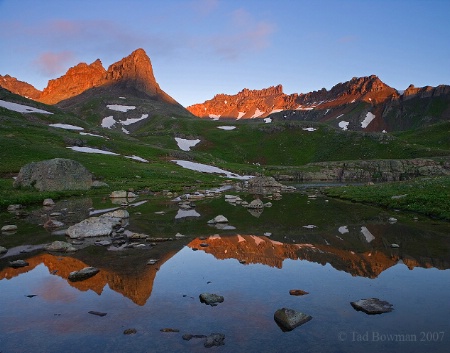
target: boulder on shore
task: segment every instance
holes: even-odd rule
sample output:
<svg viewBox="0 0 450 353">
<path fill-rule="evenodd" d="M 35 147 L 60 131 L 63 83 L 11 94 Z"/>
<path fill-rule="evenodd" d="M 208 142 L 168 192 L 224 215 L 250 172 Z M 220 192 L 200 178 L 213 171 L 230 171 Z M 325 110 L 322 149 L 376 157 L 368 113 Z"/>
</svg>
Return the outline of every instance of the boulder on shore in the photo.
<svg viewBox="0 0 450 353">
<path fill-rule="evenodd" d="M 52 191 L 75 190 L 86 190 L 91 188 L 92 184 L 92 175 L 85 167 L 78 162 L 74 160 L 59 158 L 29 163 L 22 167 L 13 185 L 17 188 L 22 187 L 32 187 L 40 191 Z"/>
</svg>

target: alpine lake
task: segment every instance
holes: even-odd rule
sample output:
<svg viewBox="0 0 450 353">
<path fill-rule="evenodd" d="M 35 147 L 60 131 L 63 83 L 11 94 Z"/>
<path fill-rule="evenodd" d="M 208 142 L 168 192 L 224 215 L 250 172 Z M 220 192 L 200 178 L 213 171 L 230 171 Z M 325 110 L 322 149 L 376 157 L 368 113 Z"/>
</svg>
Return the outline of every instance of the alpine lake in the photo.
<svg viewBox="0 0 450 353">
<path fill-rule="evenodd" d="M 19 212 L 1 212 L 0 223 L 17 225 L 18 231 L 0 234 L 0 245 L 8 249 L 0 258 L 0 349 L 2 353 L 29 352 L 226 352 L 448 352 L 450 340 L 450 224 L 414 215 L 331 199 L 323 195 L 317 185 L 295 185 L 297 190 L 282 194 L 281 198 L 270 199 L 266 196 L 227 190 L 214 197 L 193 201 L 191 209 L 180 209 L 173 196 L 141 194 L 126 207 L 107 196 L 96 198 L 76 198 L 58 201 L 53 207 L 27 207 Z M 91 238 L 80 241 L 42 227 L 51 216 L 63 223 L 65 228 L 109 208 L 125 207 L 131 217 L 123 221 L 122 241 L 111 243 L 112 237 Z M 283 307 L 309 315 L 313 318 L 292 330 L 283 329 L 274 319 L 274 313 Z M 368 298 L 377 298 L 392 304 L 392 312 L 369 314 L 355 309 L 350 303 Z M 69 253 L 45 251 L 44 246 L 56 240 L 74 242 L 77 251 Z M 72 282 L 68 278 L 70 273 L 92 265 L 100 271 L 86 280 Z M 250 210 L 224 196 L 235 195 L 248 202 L 259 197 L 267 206 L 258 210 Z M 198 296 L 204 292 L 222 296 L 224 301 L 213 306 L 203 303 Z M 222 339 L 210 348 L 205 347 L 207 336 L 220 332 Z M 207 221 L 224 214 L 229 223 L 212 225 Z M 24 259 L 29 266 L 12 269 L 10 261 Z"/>
</svg>

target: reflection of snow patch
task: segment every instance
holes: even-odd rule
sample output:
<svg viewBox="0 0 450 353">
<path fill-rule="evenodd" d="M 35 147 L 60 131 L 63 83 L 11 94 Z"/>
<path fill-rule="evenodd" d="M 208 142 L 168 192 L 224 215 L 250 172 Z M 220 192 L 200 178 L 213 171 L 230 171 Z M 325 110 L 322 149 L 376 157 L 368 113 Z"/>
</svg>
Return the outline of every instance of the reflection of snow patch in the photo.
<svg viewBox="0 0 450 353">
<path fill-rule="evenodd" d="M 241 242 L 245 242 L 246 241 L 241 235 L 237 235 L 239 244 Z"/>
<path fill-rule="evenodd" d="M 0 100 L 0 107 L 6 108 L 6 109 L 22 113 L 36 113 L 49 114 L 53 114 L 53 113 L 43 110 L 32 107 L 25 105 L 9 102 L 2 100 Z"/>
<path fill-rule="evenodd" d="M 109 129 L 116 124 L 116 121 L 113 116 L 109 116 L 102 119 L 101 126 L 104 128 L 109 128 Z"/>
<path fill-rule="evenodd" d="M 343 115 L 344 117 L 344 114 L 341 114 L 335 118 L 338 119 L 342 117 Z"/>
<path fill-rule="evenodd" d="M 247 180 L 252 178 L 252 176 L 243 176 L 227 171 L 221 169 L 216 167 L 194 162 L 182 160 L 172 160 L 172 162 L 174 162 L 180 166 L 184 168 L 196 171 L 208 173 L 223 174 L 225 174 L 226 177 L 231 178 L 243 180 Z"/>
<path fill-rule="evenodd" d="M 122 128 L 122 132 L 124 132 L 126 134 L 130 134 L 130 132 L 126 129 L 123 127 Z"/>
<path fill-rule="evenodd" d="M 150 162 L 149 161 L 143 158 L 133 155 L 134 156 L 124 156 L 127 158 L 135 160 L 146 163 Z"/>
<path fill-rule="evenodd" d="M 340 128 L 345 131 L 349 129 L 348 128 L 349 122 L 344 121 L 340 121 L 342 122 L 338 122 L 340 123 L 338 124 Z"/>
<path fill-rule="evenodd" d="M 121 99 L 126 99 L 126 97 L 118 97 Z"/>
<path fill-rule="evenodd" d="M 57 128 L 60 128 L 70 130 L 83 130 L 85 129 L 81 127 L 68 124 L 57 123 L 55 124 L 50 124 L 49 126 Z"/>
<path fill-rule="evenodd" d="M 238 120 L 242 118 L 246 113 L 244 112 L 239 112 L 237 119 Z"/>
<path fill-rule="evenodd" d="M 362 128 L 366 128 L 375 118 L 375 115 L 373 113 L 369 112 L 366 115 L 365 119 L 361 122 L 361 126 Z"/>
<path fill-rule="evenodd" d="M 305 227 L 303 228 L 312 229 L 317 228 L 317 226 L 313 225 L 307 225 L 302 227 Z"/>
<path fill-rule="evenodd" d="M 175 138 L 179 148 L 184 151 L 190 151 L 190 148 L 195 146 L 196 145 L 200 142 L 200 139 L 191 140 L 180 138 Z"/>
<path fill-rule="evenodd" d="M 313 107 L 304 107 L 301 105 L 299 105 L 296 109 L 296 110 L 307 111 L 312 110 L 315 108 Z"/>
<path fill-rule="evenodd" d="M 251 237 L 255 242 L 257 246 L 260 244 L 266 242 L 263 239 L 257 236 L 252 235 Z"/>
<path fill-rule="evenodd" d="M 78 152 L 91 153 L 98 154 L 117 155 L 119 154 L 111 152 L 110 151 L 106 151 L 94 148 L 86 147 L 72 146 L 70 147 L 66 147 L 68 148 Z"/>
<path fill-rule="evenodd" d="M 312 132 L 317 130 L 317 128 L 309 127 L 307 128 L 303 128 L 304 131 L 307 131 Z"/>
<path fill-rule="evenodd" d="M 338 231 L 342 234 L 349 233 L 348 227 L 346 226 L 342 226 L 338 228 Z"/>
<path fill-rule="evenodd" d="M 129 110 L 132 110 L 136 108 L 135 106 L 131 106 L 119 105 L 113 104 L 115 105 L 107 105 L 107 109 L 108 108 L 115 111 L 126 112 Z"/>
<path fill-rule="evenodd" d="M 271 123 L 272 122 L 272 118 L 264 118 L 264 122 L 267 123 Z"/>
<path fill-rule="evenodd" d="M 364 236 L 367 242 L 369 243 L 375 239 L 375 238 L 372 234 L 366 227 L 362 226 L 361 228 L 361 232 Z"/>
<path fill-rule="evenodd" d="M 177 214 L 175 217 L 175 219 L 177 219 L 191 217 L 200 217 L 200 214 L 194 210 L 193 209 L 189 210 L 185 210 L 179 209 Z"/>
<path fill-rule="evenodd" d="M 220 129 L 225 130 L 232 130 L 236 128 L 236 126 L 219 126 L 216 128 Z"/>
</svg>

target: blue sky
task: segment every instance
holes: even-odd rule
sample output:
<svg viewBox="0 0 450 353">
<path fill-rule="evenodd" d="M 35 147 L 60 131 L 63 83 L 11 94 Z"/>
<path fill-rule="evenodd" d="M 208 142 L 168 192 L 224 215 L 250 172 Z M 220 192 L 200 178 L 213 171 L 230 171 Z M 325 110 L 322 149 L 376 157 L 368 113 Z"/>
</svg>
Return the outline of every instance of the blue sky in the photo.
<svg viewBox="0 0 450 353">
<path fill-rule="evenodd" d="M 90 63 L 99 58 L 106 68 L 138 48 L 144 48 L 152 62 L 156 79 L 162 89 L 185 106 L 204 101 L 219 93 L 235 94 L 244 88 L 259 89 L 282 83 L 285 93 L 304 93 L 324 87 L 329 89 L 337 83 L 347 81 L 354 77 L 376 74 L 387 84 L 398 89 L 404 89 L 411 83 L 417 86 L 450 84 L 450 1 L 446 0 L 188 0 L 0 0 L 0 75 L 8 74 L 43 89 L 49 80 L 63 75 L 68 68 L 82 62 Z"/>
</svg>

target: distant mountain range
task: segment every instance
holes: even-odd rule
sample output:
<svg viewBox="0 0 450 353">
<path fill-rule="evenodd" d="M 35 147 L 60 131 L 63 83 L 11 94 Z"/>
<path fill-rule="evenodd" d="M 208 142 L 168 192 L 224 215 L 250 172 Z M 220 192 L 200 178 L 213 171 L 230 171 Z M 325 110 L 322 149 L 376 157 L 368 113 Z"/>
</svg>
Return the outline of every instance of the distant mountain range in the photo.
<svg viewBox="0 0 450 353">
<path fill-rule="evenodd" d="M 169 95 L 161 89 L 154 76 L 152 66 L 149 58 L 143 49 L 137 49 L 133 53 L 105 69 L 99 59 L 90 64 L 81 63 L 69 69 L 65 75 L 50 81 L 44 91 L 39 91 L 31 85 L 8 75 L 0 76 L 0 86 L 16 94 L 47 104 L 54 104 L 79 114 L 91 100 L 98 97 L 111 99 L 121 96 L 133 97 L 158 102 L 154 107 L 154 114 L 171 115 L 169 114 L 194 115 L 201 118 L 222 119 L 254 119 L 261 118 L 268 122 L 280 120 L 296 120 L 327 123 L 343 130 L 356 130 L 373 132 L 405 130 L 429 125 L 444 120 L 450 120 L 450 86 L 442 85 L 435 87 L 428 86 L 420 88 L 410 85 L 405 91 L 400 92 L 384 83 L 376 76 L 353 78 L 349 81 L 337 84 L 329 90 L 324 89 L 307 93 L 285 94 L 281 85 L 259 90 L 244 89 L 235 95 L 219 94 L 207 101 L 184 108 Z"/>
<path fill-rule="evenodd" d="M 450 121 L 450 86 L 446 85 L 418 88 L 411 85 L 402 93 L 383 83 L 376 75 L 367 77 L 353 78 L 349 81 L 337 84 L 329 90 L 324 89 L 303 94 L 285 94 L 281 85 L 260 90 L 254 90 L 244 89 L 235 95 L 219 94 L 201 104 L 197 104 L 187 107 L 190 112 L 199 117 L 204 118 L 221 119 L 225 118 L 242 119 L 266 118 L 270 117 L 270 121 L 275 120 L 296 120 L 322 122 L 330 124 L 345 130 L 386 131 L 400 130 L 427 125 L 444 119 Z"/>
</svg>

